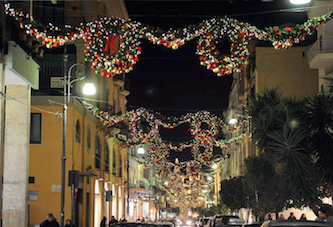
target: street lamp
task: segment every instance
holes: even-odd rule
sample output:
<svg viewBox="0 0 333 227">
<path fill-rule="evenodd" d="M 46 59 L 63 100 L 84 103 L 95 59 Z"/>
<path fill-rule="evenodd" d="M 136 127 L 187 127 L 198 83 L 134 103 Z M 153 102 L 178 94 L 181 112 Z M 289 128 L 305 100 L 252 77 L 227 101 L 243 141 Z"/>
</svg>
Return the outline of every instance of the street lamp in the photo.
<svg viewBox="0 0 333 227">
<path fill-rule="evenodd" d="M 145 152 L 144 148 L 141 146 L 140 146 L 137 151 L 138 154 L 144 154 Z"/>
<path fill-rule="evenodd" d="M 64 225 L 64 215 L 65 193 L 65 181 L 66 165 L 65 167 L 66 161 L 66 129 L 67 111 L 66 94 L 67 94 L 66 90 L 66 86 L 67 86 L 68 94 L 68 104 L 70 101 L 70 89 L 73 83 L 82 80 L 86 78 L 86 76 L 81 77 L 73 80 L 71 82 L 71 70 L 78 65 L 85 66 L 83 63 L 76 63 L 70 66 L 66 74 L 66 69 L 68 58 L 68 56 L 65 51 L 64 58 L 64 94 L 63 115 L 63 129 L 62 150 L 62 167 L 61 188 L 61 224 L 60 222 L 61 227 L 65 226 Z M 91 92 L 87 94 L 93 95 L 94 93 Z M 72 188 L 72 193 L 73 191 L 73 186 Z M 73 222 L 73 218 L 72 216 L 72 220 Z"/>
<path fill-rule="evenodd" d="M 68 80 L 67 84 L 68 98 L 68 104 L 70 101 L 70 90 L 72 86 L 72 84 L 78 81 L 80 81 L 86 79 L 86 76 L 83 76 L 82 73 L 79 73 L 78 78 L 71 81 L 71 71 L 74 67 L 78 66 L 82 66 L 85 67 L 85 64 L 81 63 L 75 63 L 69 68 L 68 73 L 68 77 L 67 75 Z M 82 90 L 83 94 L 86 95 L 93 95 L 96 93 L 96 89 L 93 83 L 87 82 L 86 82 Z"/>
<path fill-rule="evenodd" d="M 238 122 L 236 118 L 231 118 L 228 123 L 231 125 L 234 125 Z"/>
<path fill-rule="evenodd" d="M 311 0 L 290 0 L 290 3 L 297 5 L 299 5 L 306 4 L 311 2 Z"/>
</svg>

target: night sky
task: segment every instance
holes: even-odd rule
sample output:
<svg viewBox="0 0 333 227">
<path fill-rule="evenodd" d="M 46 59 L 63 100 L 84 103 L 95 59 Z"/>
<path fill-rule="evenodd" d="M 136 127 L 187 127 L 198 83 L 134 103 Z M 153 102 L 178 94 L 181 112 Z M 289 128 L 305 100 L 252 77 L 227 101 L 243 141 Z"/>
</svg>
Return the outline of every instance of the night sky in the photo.
<svg viewBox="0 0 333 227">
<path fill-rule="evenodd" d="M 195 54 L 196 48 L 196 40 L 190 41 L 175 51 L 162 46 L 152 44 L 142 39 L 142 53 L 133 71 L 126 76 L 130 81 L 130 94 L 128 98 L 127 110 L 131 110 L 140 107 L 150 108 L 163 114 L 177 116 L 190 112 L 196 112 L 200 110 L 207 110 L 221 118 L 223 111 L 227 106 L 228 96 L 232 82 L 232 75 L 227 75 L 220 77 L 199 64 L 199 56 Z M 184 1 L 141 1 L 125 0 L 130 19 L 167 30 L 171 28 L 178 28 L 185 27 L 190 24 L 197 24 L 203 20 L 215 17 L 221 17 L 226 16 L 248 22 L 260 28 L 291 22 L 295 24 L 302 23 L 307 20 L 306 12 L 298 13 L 287 13 L 277 12 L 278 10 L 296 8 L 286 0 L 274 0 L 270 2 L 264 2 L 256 0 Z M 191 139 L 188 129 L 188 125 L 182 125 L 173 130 L 160 129 L 162 138 L 169 141 L 187 141 Z M 186 150 L 180 156 L 171 151 L 170 159 L 178 157 L 182 160 L 187 160 L 191 157 L 190 151 Z M 217 46 L 221 53 L 228 53 L 229 45 L 228 40 L 224 40 Z"/>
<path fill-rule="evenodd" d="M 189 112 L 195 112 L 203 109 L 222 117 L 222 112 L 226 107 L 232 79 L 232 74 L 220 77 L 199 64 L 198 55 L 195 54 L 196 40 L 190 41 L 175 51 L 162 46 L 152 44 L 142 39 L 142 53 L 139 57 L 139 61 L 127 76 L 130 81 L 130 93 L 127 106 L 129 110 L 139 107 L 150 108 L 167 115 L 180 115 Z M 248 22 L 260 28 L 283 24 L 288 22 L 301 23 L 308 19 L 305 13 L 289 13 L 277 12 L 278 10 L 296 8 L 286 0 L 273 0 L 269 2 L 260 0 L 230 0 L 208 1 L 145 1 L 125 0 L 129 16 L 133 20 L 159 27 L 163 29 L 184 27 L 190 24 L 197 24 L 205 19 L 226 16 Z M 229 43 L 224 40 L 218 47 L 222 53 L 227 53 L 229 49 Z"/>
</svg>

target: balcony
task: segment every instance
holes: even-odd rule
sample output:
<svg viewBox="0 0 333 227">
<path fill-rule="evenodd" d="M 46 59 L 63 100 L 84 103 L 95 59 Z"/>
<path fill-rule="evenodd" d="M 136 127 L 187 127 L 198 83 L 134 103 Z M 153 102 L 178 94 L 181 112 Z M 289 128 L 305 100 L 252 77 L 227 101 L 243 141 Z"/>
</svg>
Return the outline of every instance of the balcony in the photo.
<svg viewBox="0 0 333 227">
<path fill-rule="evenodd" d="M 333 66 L 333 38 L 324 38 L 316 41 L 310 49 L 309 48 L 308 55 L 308 61 L 310 68 L 314 69 L 318 69 L 320 68 L 324 69 L 329 68 L 332 64 Z"/>
<path fill-rule="evenodd" d="M 139 185 L 135 183 L 133 183 L 129 184 L 129 191 L 130 191 L 142 194 L 147 194 L 147 195 L 151 193 L 151 192 L 148 187 L 149 186 L 145 187 L 147 186 L 141 184 L 141 181 Z"/>
</svg>

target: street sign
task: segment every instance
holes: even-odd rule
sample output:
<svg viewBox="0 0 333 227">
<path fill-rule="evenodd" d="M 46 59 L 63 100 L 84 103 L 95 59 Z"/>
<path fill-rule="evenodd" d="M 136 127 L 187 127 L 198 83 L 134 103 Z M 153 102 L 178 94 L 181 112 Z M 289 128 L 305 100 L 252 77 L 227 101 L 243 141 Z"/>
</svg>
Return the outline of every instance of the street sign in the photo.
<svg viewBox="0 0 333 227">
<path fill-rule="evenodd" d="M 64 77 L 51 77 L 51 82 L 50 80 L 51 85 L 50 83 L 51 88 L 63 88 L 64 86 Z"/>
<path fill-rule="evenodd" d="M 37 201 L 38 197 L 38 191 L 28 191 L 28 201 Z"/>
</svg>

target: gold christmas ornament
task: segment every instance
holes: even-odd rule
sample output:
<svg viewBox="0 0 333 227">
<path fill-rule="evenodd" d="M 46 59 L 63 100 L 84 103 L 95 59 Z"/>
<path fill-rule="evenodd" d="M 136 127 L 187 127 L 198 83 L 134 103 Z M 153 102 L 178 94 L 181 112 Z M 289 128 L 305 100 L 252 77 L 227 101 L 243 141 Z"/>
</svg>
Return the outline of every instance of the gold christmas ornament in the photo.
<svg viewBox="0 0 333 227">
<path fill-rule="evenodd" d="M 226 62 L 230 62 L 230 57 L 225 57 L 223 60 Z"/>
<path fill-rule="evenodd" d="M 220 71 L 218 67 L 214 68 L 213 71 L 214 73 L 218 73 Z"/>
</svg>

